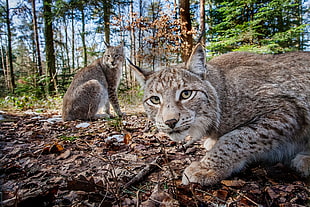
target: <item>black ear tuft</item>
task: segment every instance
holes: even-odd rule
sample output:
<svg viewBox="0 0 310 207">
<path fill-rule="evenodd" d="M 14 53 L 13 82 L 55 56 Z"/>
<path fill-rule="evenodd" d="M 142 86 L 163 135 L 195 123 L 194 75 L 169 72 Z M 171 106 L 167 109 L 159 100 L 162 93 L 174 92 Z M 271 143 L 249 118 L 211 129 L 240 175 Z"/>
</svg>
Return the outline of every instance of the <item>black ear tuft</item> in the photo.
<svg viewBox="0 0 310 207">
<path fill-rule="evenodd" d="M 137 79 L 142 87 L 144 87 L 145 83 L 147 79 L 148 75 L 150 75 L 150 72 L 147 72 L 145 71 L 139 67 L 135 65 L 127 58 L 126 58 L 129 63 L 130 68 L 133 70 L 136 75 Z"/>
</svg>

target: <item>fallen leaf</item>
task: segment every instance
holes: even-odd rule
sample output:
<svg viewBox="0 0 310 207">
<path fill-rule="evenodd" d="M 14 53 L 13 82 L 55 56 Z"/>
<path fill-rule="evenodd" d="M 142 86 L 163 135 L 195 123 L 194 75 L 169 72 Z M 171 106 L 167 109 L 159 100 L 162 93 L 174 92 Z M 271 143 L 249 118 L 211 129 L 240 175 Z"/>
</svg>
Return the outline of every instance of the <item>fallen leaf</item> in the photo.
<svg viewBox="0 0 310 207">
<path fill-rule="evenodd" d="M 279 197 L 280 195 L 275 192 L 272 188 L 268 187 L 267 186 L 266 191 L 270 197 L 271 199 L 275 199 Z"/>
<path fill-rule="evenodd" d="M 244 186 L 246 182 L 240 179 L 238 180 L 222 180 L 221 183 L 229 187 L 240 187 Z"/>
<path fill-rule="evenodd" d="M 126 133 L 124 136 L 124 141 L 123 139 L 124 144 L 128 145 L 131 140 L 132 137 L 131 136 L 129 133 Z"/>
<path fill-rule="evenodd" d="M 62 159 L 66 159 L 71 155 L 71 151 L 69 149 L 59 155 L 56 159 L 58 160 Z"/>
<path fill-rule="evenodd" d="M 214 192 L 213 195 L 218 198 L 225 201 L 227 197 L 228 193 L 228 191 L 224 190 L 218 190 Z"/>
<path fill-rule="evenodd" d="M 162 204 L 159 206 L 168 206 L 172 207 L 175 206 L 180 206 L 179 202 L 176 200 L 169 194 L 165 192 L 159 188 L 159 185 L 156 185 L 153 190 L 153 192 L 148 200 L 142 203 L 141 202 L 141 206 L 148 207 L 154 207 L 158 206 L 158 203 Z"/>
<path fill-rule="evenodd" d="M 64 150 L 64 148 L 61 144 L 55 143 L 53 145 L 44 147 L 42 151 L 42 154 L 52 154 L 59 153 Z"/>
<path fill-rule="evenodd" d="M 55 143 L 50 149 L 50 153 L 58 153 L 64 150 L 63 146 L 57 143 Z"/>
</svg>

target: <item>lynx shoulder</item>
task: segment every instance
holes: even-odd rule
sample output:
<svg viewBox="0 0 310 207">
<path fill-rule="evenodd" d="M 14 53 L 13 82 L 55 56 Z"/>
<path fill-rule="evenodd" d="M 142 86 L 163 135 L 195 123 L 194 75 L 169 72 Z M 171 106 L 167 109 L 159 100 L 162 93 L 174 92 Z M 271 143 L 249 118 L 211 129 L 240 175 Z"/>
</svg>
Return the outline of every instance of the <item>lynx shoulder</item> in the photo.
<svg viewBox="0 0 310 207">
<path fill-rule="evenodd" d="M 74 77 L 63 99 L 62 117 L 64 121 L 74 120 L 78 119 L 87 120 L 95 119 L 107 116 L 110 116 L 110 102 L 118 116 L 122 116 L 117 97 L 117 90 L 122 74 L 122 64 L 124 59 L 123 50 L 123 46 L 118 46 L 114 47 L 108 46 L 103 57 L 98 59 L 88 66 L 79 70 L 77 74 Z"/>
<path fill-rule="evenodd" d="M 155 123 L 159 130 L 166 133 L 175 141 L 182 141 L 186 136 L 191 135 L 193 141 L 207 137 L 204 145 L 207 149 L 204 158 L 198 162 L 193 162 L 185 169 L 182 180 L 183 184 L 196 183 L 203 185 L 211 185 L 227 177 L 243 168 L 249 163 L 258 160 L 272 162 L 280 161 L 288 164 L 304 176 L 309 176 L 310 172 L 310 52 L 294 52 L 277 55 L 263 55 L 241 52 L 233 52 L 217 57 L 206 63 L 204 49 L 201 45 L 197 45 L 187 63 L 166 68 L 157 72 L 151 73 L 131 64 L 131 68 L 136 72 L 145 90 L 143 103 L 147 114 Z"/>
</svg>

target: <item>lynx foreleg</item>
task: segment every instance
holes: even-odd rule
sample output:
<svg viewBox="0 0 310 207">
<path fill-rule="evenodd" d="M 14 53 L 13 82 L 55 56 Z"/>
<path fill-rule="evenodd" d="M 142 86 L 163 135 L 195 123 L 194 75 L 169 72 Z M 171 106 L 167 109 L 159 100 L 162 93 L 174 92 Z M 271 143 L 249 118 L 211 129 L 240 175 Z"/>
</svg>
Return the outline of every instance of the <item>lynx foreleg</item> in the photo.
<svg viewBox="0 0 310 207">
<path fill-rule="evenodd" d="M 221 137 L 220 137 L 211 150 L 207 152 L 204 158 L 199 162 L 193 162 L 190 166 L 185 169 L 182 180 L 183 184 L 196 183 L 203 185 L 209 185 L 214 184 L 240 170 L 244 167 L 246 163 L 256 160 L 280 161 L 285 158 L 288 159 L 298 152 L 301 147 L 297 145 L 298 141 L 294 142 L 294 137 L 299 140 L 298 135 L 301 130 L 302 130 L 296 118 L 285 113 L 278 112 L 280 113 L 269 114 L 245 126 L 240 127 Z M 304 164 L 308 159 L 302 159 Z M 301 163 L 302 166 L 308 166 L 303 164 Z"/>
<path fill-rule="evenodd" d="M 95 117 L 99 119 L 106 118 L 110 118 L 111 114 L 110 113 L 110 105 L 108 96 L 108 92 L 106 88 L 103 87 L 101 91 L 100 98 L 101 96 L 100 102 L 98 108 L 98 110 L 95 116 Z"/>
<path fill-rule="evenodd" d="M 108 91 L 110 103 L 111 103 L 116 114 L 121 117 L 122 116 L 125 114 L 121 112 L 119 104 L 117 95 L 117 91 L 112 88 L 109 88 Z"/>
</svg>

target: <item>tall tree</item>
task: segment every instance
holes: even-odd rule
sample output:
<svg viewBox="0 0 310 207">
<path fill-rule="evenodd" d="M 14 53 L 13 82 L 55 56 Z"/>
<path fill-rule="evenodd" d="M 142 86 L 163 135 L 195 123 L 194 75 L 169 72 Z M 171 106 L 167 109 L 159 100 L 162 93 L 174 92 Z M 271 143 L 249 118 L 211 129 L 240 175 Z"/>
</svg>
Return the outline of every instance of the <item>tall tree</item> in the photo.
<svg viewBox="0 0 310 207">
<path fill-rule="evenodd" d="M 181 57 L 183 61 L 187 61 L 187 59 L 188 59 L 193 46 L 193 37 L 191 32 L 192 28 L 190 12 L 190 0 L 179 0 L 180 15 L 181 25 L 181 35 L 183 42 L 186 46 L 183 48 L 186 48 L 181 51 Z"/>
<path fill-rule="evenodd" d="M 212 10 L 210 10 L 208 19 L 211 26 L 209 31 L 210 41 L 210 49 L 215 52 L 220 52 L 220 53 L 238 50 L 249 50 L 266 53 L 275 53 L 301 49 L 300 37 L 305 27 L 302 23 L 300 12 L 301 8 L 301 0 L 257 0 L 253 1 L 241 0 L 235 0 L 231 1 L 225 0 L 213 0 Z"/>
<path fill-rule="evenodd" d="M 72 68 L 74 71 L 75 67 L 75 36 L 74 21 L 74 11 L 75 10 L 71 9 L 71 28 L 72 32 L 71 43 L 71 48 L 72 64 Z"/>
<path fill-rule="evenodd" d="M 47 83 L 47 87 L 48 92 L 54 92 L 57 88 L 57 82 L 56 71 L 55 58 L 54 41 L 53 32 L 53 28 L 52 21 L 53 23 L 51 6 L 52 4 L 52 0 L 43 0 L 43 6 L 44 26 L 45 45 L 46 61 L 46 68 L 49 79 Z"/>
<path fill-rule="evenodd" d="M 203 44 L 205 44 L 206 40 L 205 33 L 206 33 L 205 29 L 206 31 L 205 22 L 206 24 L 205 17 L 205 0 L 200 0 L 200 32 L 201 38 L 200 42 Z"/>
<path fill-rule="evenodd" d="M 79 9 L 81 13 L 82 29 L 81 36 L 83 51 L 84 63 L 84 67 L 88 66 L 87 65 L 87 53 L 86 38 L 85 21 L 85 17 L 84 6 L 80 4 L 79 7 Z"/>
<path fill-rule="evenodd" d="M 9 2 L 10 1 L 6 0 L 6 16 L 7 34 L 8 48 L 7 52 L 9 68 L 9 88 L 11 92 L 14 92 L 15 87 L 16 87 L 14 74 L 13 63 L 12 45 L 12 39 L 11 28 L 10 13 Z"/>
<path fill-rule="evenodd" d="M 89 7 L 89 0 L 82 0 L 84 1 L 76 0 L 70 0 L 68 3 L 68 9 L 71 9 L 72 11 L 71 16 L 72 14 L 72 28 L 74 31 L 74 27 L 73 23 L 74 21 L 74 17 L 80 20 L 81 22 L 81 30 L 80 35 L 82 43 L 83 59 L 83 67 L 86 67 L 88 63 L 88 58 L 86 40 L 86 16 L 87 12 L 84 11 Z M 75 11 L 73 10 L 77 10 L 79 12 L 73 12 Z M 78 13 L 81 15 L 78 18 Z M 74 36 L 73 39 L 72 41 L 74 41 Z M 73 33 L 72 33 L 73 35 L 75 34 Z"/>
<path fill-rule="evenodd" d="M 105 40 L 108 45 L 110 44 L 110 23 L 111 11 L 111 7 L 112 5 L 110 1 L 112 0 L 106 0 L 103 6 L 104 10 L 104 28 Z"/>
<path fill-rule="evenodd" d="M 39 76 L 41 76 L 43 75 L 43 71 L 42 67 L 41 58 L 40 46 L 38 30 L 37 18 L 36 11 L 36 5 L 35 0 L 31 0 L 32 5 L 32 9 L 33 27 L 34 37 L 36 49 L 37 57 L 37 71 Z"/>
</svg>

